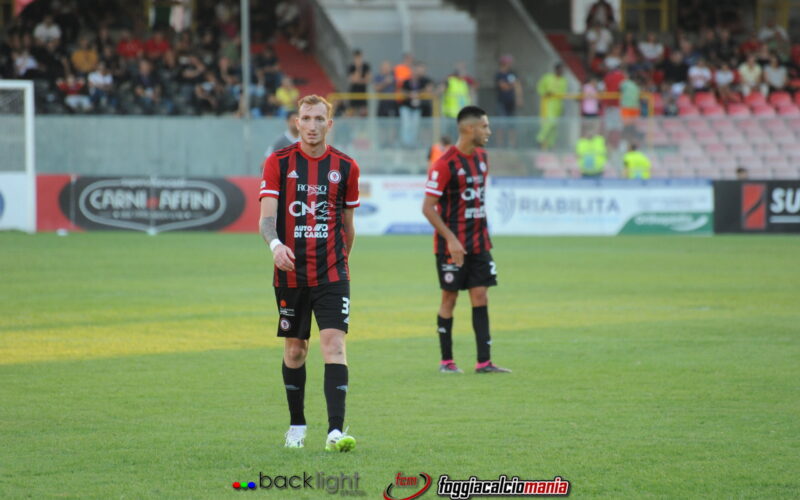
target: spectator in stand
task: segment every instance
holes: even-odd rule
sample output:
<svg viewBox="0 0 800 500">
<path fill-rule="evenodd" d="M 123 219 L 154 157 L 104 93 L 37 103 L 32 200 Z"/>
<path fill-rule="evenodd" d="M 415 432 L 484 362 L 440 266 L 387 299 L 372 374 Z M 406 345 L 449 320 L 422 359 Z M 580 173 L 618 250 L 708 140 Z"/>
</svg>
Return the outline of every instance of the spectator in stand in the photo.
<svg viewBox="0 0 800 500">
<path fill-rule="evenodd" d="M 426 69 L 424 65 L 416 62 L 412 76 L 403 83 L 403 93 L 405 97 L 400 106 L 400 114 L 401 142 L 404 147 L 411 148 L 417 146 L 420 117 L 424 115 L 424 103 L 420 96 L 423 93 L 428 93 L 433 91 L 433 82 L 426 76 Z"/>
<path fill-rule="evenodd" d="M 788 58 L 790 47 L 789 37 L 785 29 L 777 24 L 775 19 L 771 18 L 766 25 L 759 31 L 758 36 L 759 41 L 770 51 L 781 55 L 783 59 Z"/>
<path fill-rule="evenodd" d="M 114 50 L 115 44 L 111 37 L 110 32 L 107 26 L 101 26 L 98 30 L 97 36 L 95 42 L 96 49 L 99 54 L 103 54 L 107 46 L 113 48 Z"/>
<path fill-rule="evenodd" d="M 704 58 L 700 58 L 695 65 L 690 67 L 688 74 L 691 92 L 705 92 L 710 90 L 712 79 L 712 73 Z"/>
<path fill-rule="evenodd" d="M 464 65 L 457 65 L 453 72 L 446 79 L 441 88 L 442 102 L 442 112 L 444 117 L 455 120 L 461 109 L 471 104 L 471 96 L 470 87 L 465 78 Z"/>
<path fill-rule="evenodd" d="M 182 101 L 195 103 L 196 98 L 195 87 L 203 81 L 203 76 L 207 69 L 200 57 L 188 52 L 179 67 L 176 79 L 179 85 L 179 91 Z M 190 111 L 197 112 L 196 107 L 192 107 Z"/>
<path fill-rule="evenodd" d="M 589 65 L 593 66 L 596 60 L 603 60 L 608 53 L 613 43 L 614 39 L 610 30 L 599 23 L 594 23 L 586 34 L 587 48 L 587 57 Z"/>
<path fill-rule="evenodd" d="M 625 79 L 625 75 L 621 69 L 622 68 L 617 68 L 616 70 L 610 71 L 604 75 L 603 80 L 604 86 L 606 92 L 619 92 L 622 81 Z"/>
<path fill-rule="evenodd" d="M 523 99 L 522 86 L 520 81 L 513 68 L 513 57 L 510 55 L 505 55 L 500 58 L 498 71 L 495 76 L 495 82 L 500 116 L 514 116 L 518 108 L 522 106 Z"/>
<path fill-rule="evenodd" d="M 53 15 L 48 14 L 44 17 L 43 21 L 36 26 L 33 32 L 34 37 L 39 44 L 44 45 L 53 40 L 60 40 L 62 35 L 60 27 L 54 23 Z"/>
<path fill-rule="evenodd" d="M 715 61 L 715 56 L 717 44 L 717 38 L 714 30 L 706 27 L 701 33 L 698 40 L 697 49 L 702 57 L 707 61 Z"/>
<path fill-rule="evenodd" d="M 639 50 L 642 55 L 646 65 L 649 69 L 658 66 L 663 60 L 665 52 L 663 44 L 658 39 L 656 33 L 650 32 L 647 36 L 646 40 L 639 42 Z"/>
<path fill-rule="evenodd" d="M 65 103 L 70 110 L 77 112 L 83 112 L 91 110 L 91 102 L 89 98 L 85 93 L 86 87 L 86 81 L 82 78 L 76 78 L 73 74 L 69 74 L 65 79 L 59 79 L 57 82 L 57 88 L 63 93 Z"/>
<path fill-rule="evenodd" d="M 393 69 L 389 61 L 383 61 L 380 67 L 379 73 L 374 76 L 373 83 L 373 90 L 377 93 L 391 93 L 395 92 L 396 88 Z M 377 114 L 382 117 L 395 116 L 398 114 L 396 101 L 392 99 L 386 99 L 384 98 L 379 101 Z"/>
<path fill-rule="evenodd" d="M 138 73 L 134 79 L 134 92 L 138 102 L 145 114 L 152 114 L 158 111 L 162 103 L 162 86 L 157 76 L 153 70 L 152 63 L 145 59 L 141 59 L 138 64 Z"/>
<path fill-rule="evenodd" d="M 718 38 L 713 51 L 713 57 L 718 61 L 731 62 L 737 55 L 737 47 L 733 39 L 731 38 L 730 31 L 726 29 L 720 29 Z"/>
<path fill-rule="evenodd" d="M 757 64 L 763 68 L 764 67 L 769 64 L 770 60 L 772 54 L 769 49 L 766 45 L 762 45 L 755 54 Z"/>
<path fill-rule="evenodd" d="M 51 82 L 55 82 L 58 78 L 64 78 L 70 71 L 70 66 L 68 58 L 61 48 L 61 43 L 60 39 L 52 39 L 43 46 L 35 46 L 31 48 L 30 53 L 37 62 L 37 68 L 26 77 L 29 78 L 44 78 Z M 29 39 L 28 37 L 23 37 L 23 41 Z"/>
<path fill-rule="evenodd" d="M 150 39 L 147 40 L 144 45 L 144 55 L 150 60 L 156 62 L 162 61 L 166 55 L 171 51 L 171 43 L 165 38 L 163 33 L 159 30 L 157 30 Z"/>
<path fill-rule="evenodd" d="M 740 86 L 742 94 L 745 96 L 749 95 L 751 91 L 758 90 L 762 80 L 762 68 L 757 64 L 755 55 L 751 53 L 747 57 L 746 61 L 739 66 L 738 70 L 740 81 Z"/>
<path fill-rule="evenodd" d="M 779 91 L 785 91 L 788 83 L 788 74 L 786 66 L 781 65 L 777 55 L 772 54 L 768 65 L 763 68 L 763 77 L 765 85 L 764 94 Z"/>
<path fill-rule="evenodd" d="M 633 32 L 626 32 L 621 45 L 621 55 L 623 63 L 628 69 L 630 71 L 635 71 L 638 69 L 638 65 L 641 58 L 638 48 L 638 43 Z"/>
<path fill-rule="evenodd" d="M 582 93 L 581 108 L 582 116 L 588 118 L 595 118 L 599 116 L 600 112 L 600 105 L 598 97 L 599 91 L 597 78 L 593 76 L 586 81 L 582 87 Z"/>
<path fill-rule="evenodd" d="M 348 80 L 349 84 L 348 91 L 351 93 L 366 93 L 368 89 L 368 85 L 371 79 L 371 69 L 369 63 L 364 60 L 362 52 L 358 49 L 353 52 L 353 61 L 348 68 Z M 352 112 L 359 116 L 366 116 L 367 112 L 367 101 L 362 98 L 350 100 L 349 104 Z"/>
<path fill-rule="evenodd" d="M 199 108 L 200 113 L 211 113 L 217 115 L 221 112 L 221 105 L 224 89 L 216 75 L 213 71 L 207 70 L 203 76 L 203 81 L 195 86 L 195 94 Z"/>
<path fill-rule="evenodd" d="M 281 86 L 277 89 L 273 98 L 273 103 L 277 108 L 277 115 L 280 117 L 285 118 L 289 112 L 297 110 L 296 104 L 299 98 L 299 90 L 295 87 L 291 78 L 285 75 L 282 80 Z"/>
<path fill-rule="evenodd" d="M 714 83 L 721 103 L 726 104 L 734 101 L 734 95 L 731 89 L 735 79 L 735 75 L 730 66 L 727 62 L 722 62 L 720 67 L 714 72 Z"/>
<path fill-rule="evenodd" d="M 138 38 L 132 37 L 130 31 L 124 30 L 122 33 L 116 47 L 117 54 L 121 57 L 124 62 L 129 63 L 138 59 L 143 55 L 143 46 L 141 42 Z"/>
<path fill-rule="evenodd" d="M 268 92 L 271 94 L 277 89 L 280 84 L 282 77 L 278 60 L 272 47 L 267 44 L 261 52 L 254 57 L 253 61 L 253 65 L 258 81 L 262 82 Z"/>
<path fill-rule="evenodd" d="M 739 53 L 741 57 L 746 58 L 751 54 L 755 54 L 760 48 L 762 44 L 761 44 L 755 31 L 749 33 L 749 37 L 739 45 Z"/>
<path fill-rule="evenodd" d="M 394 77 L 397 91 L 401 91 L 404 83 L 407 80 L 413 75 L 413 56 L 409 53 L 405 53 L 401 62 L 394 67 Z"/>
<path fill-rule="evenodd" d="M 629 123 L 639 117 L 641 113 L 641 94 L 640 89 L 634 78 L 626 70 L 622 70 L 625 77 L 620 86 L 620 102 L 621 116 L 625 124 Z"/>
<path fill-rule="evenodd" d="M 686 64 L 690 67 L 696 65 L 697 61 L 702 57 L 701 53 L 688 38 L 682 37 L 679 42 L 679 48 L 683 55 L 683 59 Z"/>
<path fill-rule="evenodd" d="M 586 25 L 591 26 L 598 24 L 604 27 L 613 29 L 616 23 L 613 7 L 605 0 L 599 0 L 592 4 L 589 8 L 586 19 Z"/>
<path fill-rule="evenodd" d="M 72 65 L 76 72 L 81 76 L 87 75 L 95 69 L 99 60 L 99 56 L 94 46 L 90 45 L 90 41 L 86 36 L 79 39 L 78 49 L 74 50 L 71 56 Z"/>
<path fill-rule="evenodd" d="M 27 49 L 23 48 L 12 53 L 12 56 L 14 60 L 14 71 L 16 76 L 21 78 L 28 79 L 34 78 L 39 67 L 37 60 L 33 57 Z"/>
<path fill-rule="evenodd" d="M 619 69 L 623 66 L 622 47 L 621 45 L 614 45 L 603 61 L 603 66 L 606 71 L 611 71 Z"/>
<path fill-rule="evenodd" d="M 543 150 L 551 149 L 555 144 L 558 138 L 558 120 L 563 114 L 563 105 L 564 95 L 568 90 L 568 83 L 565 77 L 563 76 L 564 70 L 563 64 L 557 63 L 554 67 L 553 71 L 543 75 L 537 84 L 537 92 L 540 97 L 540 107 L 541 127 L 537 137 L 537 142 Z"/>
<path fill-rule="evenodd" d="M 108 107 L 113 111 L 116 107 L 116 99 L 114 98 L 113 77 L 105 63 L 106 62 L 100 61 L 95 70 L 88 75 L 89 95 L 91 102 L 95 109 L 99 109 L 103 107 Z"/>
<path fill-rule="evenodd" d="M 277 18 L 277 27 L 289 41 L 293 45 L 300 50 L 304 50 L 308 47 L 307 34 L 307 28 L 305 24 L 302 11 L 299 2 L 285 0 L 278 3 L 275 9 L 275 14 Z"/>
<path fill-rule="evenodd" d="M 122 58 L 118 55 L 114 46 L 110 45 L 106 45 L 103 50 L 102 55 L 102 60 L 105 64 L 113 78 L 115 83 L 118 85 L 129 80 L 129 73 L 126 65 L 122 62 Z"/>
</svg>

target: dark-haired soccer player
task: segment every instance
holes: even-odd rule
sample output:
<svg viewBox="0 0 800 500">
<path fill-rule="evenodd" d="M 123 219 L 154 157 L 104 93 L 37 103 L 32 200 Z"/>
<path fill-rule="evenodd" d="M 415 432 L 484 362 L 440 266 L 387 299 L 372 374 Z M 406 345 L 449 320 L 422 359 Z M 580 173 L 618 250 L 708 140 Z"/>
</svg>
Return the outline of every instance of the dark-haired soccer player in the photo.
<svg viewBox="0 0 800 500">
<path fill-rule="evenodd" d="M 477 344 L 477 363 L 474 370 L 479 373 L 506 373 L 511 371 L 495 365 L 491 362 L 490 350 L 491 342 L 487 304 L 488 287 L 497 285 L 496 266 L 490 253 L 492 246 L 488 232 L 484 202 L 486 181 L 489 169 L 487 155 L 483 148 L 491 134 L 487 113 L 477 106 L 467 106 L 457 114 L 458 136 L 457 144 L 449 148 L 430 168 L 426 184 L 426 195 L 423 205 L 423 213 L 435 229 L 434 248 L 442 299 L 437 320 L 442 360 L 439 371 L 446 373 L 463 373 L 454 362 L 452 351 L 453 310 L 460 290 L 468 290 L 472 307 L 472 322 Z"/>
<path fill-rule="evenodd" d="M 279 313 L 278 336 L 285 338 L 282 371 L 290 414 L 290 427 L 286 435 L 285 447 L 303 448 L 306 434 L 306 422 L 304 412 L 305 366 L 313 312 L 320 331 L 320 344 L 325 365 L 324 384 L 329 426 L 325 449 L 329 451 L 351 451 L 355 446 L 355 439 L 343 432 L 348 376 L 345 347 L 345 337 L 349 322 L 350 298 L 348 259 L 355 239 L 354 210 L 359 204 L 358 180 L 359 168 L 353 159 L 326 144 L 326 135 L 332 124 L 332 106 L 324 99 L 313 94 L 299 99 L 297 123 L 301 141 L 273 153 L 265 161 L 259 195 L 261 206 L 260 232 L 272 251 L 275 266 L 273 283 Z"/>
</svg>

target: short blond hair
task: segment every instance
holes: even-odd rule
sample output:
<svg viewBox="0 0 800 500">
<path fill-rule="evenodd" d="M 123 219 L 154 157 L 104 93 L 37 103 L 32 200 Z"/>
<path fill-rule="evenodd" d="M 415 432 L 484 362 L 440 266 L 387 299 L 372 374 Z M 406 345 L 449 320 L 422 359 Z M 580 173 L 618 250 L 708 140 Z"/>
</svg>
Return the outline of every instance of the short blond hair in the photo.
<svg viewBox="0 0 800 500">
<path fill-rule="evenodd" d="M 298 100 L 297 104 L 298 112 L 302 105 L 306 105 L 313 106 L 322 103 L 326 107 L 327 113 L 327 118 L 331 120 L 333 109 L 331 103 L 324 98 L 315 94 L 311 94 L 303 97 Z"/>
</svg>

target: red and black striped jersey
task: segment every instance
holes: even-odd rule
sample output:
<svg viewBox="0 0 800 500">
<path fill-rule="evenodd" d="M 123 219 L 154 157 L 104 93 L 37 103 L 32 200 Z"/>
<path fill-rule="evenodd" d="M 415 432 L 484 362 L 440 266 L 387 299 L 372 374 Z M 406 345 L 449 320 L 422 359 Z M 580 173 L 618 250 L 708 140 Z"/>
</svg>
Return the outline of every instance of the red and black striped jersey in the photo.
<svg viewBox="0 0 800 500">
<path fill-rule="evenodd" d="M 271 154 L 265 161 L 258 199 L 270 197 L 279 199 L 276 226 L 280 240 L 291 249 L 295 256 L 295 271 L 287 272 L 274 268 L 274 286 L 294 288 L 320 285 L 349 279 L 349 273 L 343 217 L 344 209 L 352 209 L 359 206 L 359 168 L 354 159 L 328 145 L 324 154 L 316 159 L 303 153 L 299 142 Z"/>
<path fill-rule="evenodd" d="M 468 254 L 477 254 L 492 249 L 486 220 L 485 199 L 485 187 L 489 169 L 487 155 L 484 149 L 477 147 L 471 156 L 464 155 L 455 146 L 451 146 L 430 168 L 426 182 L 426 195 L 438 198 L 437 210 L 444 222 L 457 237 Z M 437 233 L 434 237 L 434 250 L 436 254 L 447 254 L 446 239 Z"/>
</svg>

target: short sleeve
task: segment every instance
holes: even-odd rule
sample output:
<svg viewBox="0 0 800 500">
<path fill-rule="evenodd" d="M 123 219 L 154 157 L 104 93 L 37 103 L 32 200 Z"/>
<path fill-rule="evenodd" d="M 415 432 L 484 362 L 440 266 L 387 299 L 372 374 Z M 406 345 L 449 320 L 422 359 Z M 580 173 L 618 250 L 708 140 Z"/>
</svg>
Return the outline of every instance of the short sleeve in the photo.
<svg viewBox="0 0 800 500">
<path fill-rule="evenodd" d="M 279 198 L 280 192 L 280 177 L 279 164 L 275 155 L 271 154 L 264 162 L 262 179 L 260 184 L 259 199 L 260 200 L 265 197 Z"/>
<path fill-rule="evenodd" d="M 350 208 L 351 209 L 360 206 L 359 191 L 359 184 L 360 170 L 358 166 L 355 162 L 352 162 L 348 177 L 346 186 L 345 201 L 346 208 Z"/>
<path fill-rule="evenodd" d="M 446 186 L 450 180 L 450 170 L 446 162 L 440 160 L 435 162 L 429 171 L 425 186 L 425 191 L 427 195 L 438 198 L 442 196 Z"/>
</svg>

